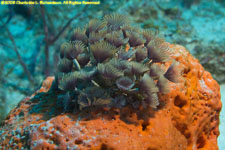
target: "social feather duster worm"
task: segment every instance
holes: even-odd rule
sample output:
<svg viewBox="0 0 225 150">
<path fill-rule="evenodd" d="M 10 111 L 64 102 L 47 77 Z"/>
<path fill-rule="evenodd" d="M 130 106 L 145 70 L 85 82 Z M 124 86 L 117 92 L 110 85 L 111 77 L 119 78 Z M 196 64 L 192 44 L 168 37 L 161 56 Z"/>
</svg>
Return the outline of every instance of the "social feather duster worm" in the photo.
<svg viewBox="0 0 225 150">
<path fill-rule="evenodd" d="M 111 107 L 124 107 L 128 105 L 134 106 L 136 103 L 141 104 L 148 104 L 148 106 L 156 109 L 160 104 L 158 95 L 168 93 L 170 89 L 168 82 L 178 82 L 180 78 L 181 74 L 175 62 L 166 70 L 164 68 L 164 63 L 174 61 L 169 55 L 170 54 L 170 50 L 165 41 L 156 36 L 156 33 L 149 30 L 144 30 L 130 25 L 128 17 L 120 14 L 111 14 L 104 17 L 102 21 L 94 19 L 89 22 L 84 28 L 76 28 L 72 34 L 71 41 L 62 45 L 60 52 L 60 60 L 58 66 L 57 84 L 60 90 L 70 95 L 70 97 L 74 97 L 75 106 L 79 107 L 73 109 L 83 109 L 87 107 L 99 106 L 103 106 L 107 105 Z"/>
</svg>

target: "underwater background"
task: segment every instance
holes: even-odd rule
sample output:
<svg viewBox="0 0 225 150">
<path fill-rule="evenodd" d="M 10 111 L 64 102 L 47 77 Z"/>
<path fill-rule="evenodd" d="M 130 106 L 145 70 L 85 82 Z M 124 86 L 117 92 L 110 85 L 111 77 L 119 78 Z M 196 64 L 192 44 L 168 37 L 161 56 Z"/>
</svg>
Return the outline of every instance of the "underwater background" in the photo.
<svg viewBox="0 0 225 150">
<path fill-rule="evenodd" d="M 84 26 L 90 19 L 97 18 L 101 19 L 105 14 L 116 13 L 127 15 L 135 25 L 139 26 L 145 29 L 149 28 L 158 32 L 168 42 L 175 44 L 180 44 L 189 50 L 191 54 L 197 58 L 206 70 L 210 72 L 215 80 L 220 84 L 221 88 L 222 101 L 225 102 L 225 23 L 225 0 L 141 0 L 126 0 L 122 1 L 116 0 L 102 0 L 100 5 L 78 5 L 74 6 L 70 5 L 36 5 L 32 6 L 24 5 L 0 5 L 0 83 L 0 120 L 4 119 L 9 112 L 25 97 L 32 94 L 35 90 L 39 89 L 42 82 L 47 76 L 54 75 L 59 58 L 60 45 L 67 40 L 74 28 Z M 225 119 L 225 112 L 223 108 L 220 117 L 220 136 L 218 140 L 220 149 L 224 149 L 225 133 Z"/>
</svg>

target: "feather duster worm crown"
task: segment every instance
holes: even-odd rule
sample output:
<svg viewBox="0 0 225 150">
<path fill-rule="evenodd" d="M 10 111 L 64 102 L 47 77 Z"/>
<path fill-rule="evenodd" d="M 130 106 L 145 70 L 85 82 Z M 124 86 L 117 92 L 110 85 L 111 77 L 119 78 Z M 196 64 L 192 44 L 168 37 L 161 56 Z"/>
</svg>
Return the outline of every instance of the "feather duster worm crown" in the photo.
<svg viewBox="0 0 225 150">
<path fill-rule="evenodd" d="M 58 66 L 57 80 L 58 88 L 73 97 L 76 108 L 73 109 L 81 109 L 93 106 L 106 105 L 120 108 L 129 105 L 133 106 L 138 100 L 137 104 L 143 104 L 156 109 L 160 104 L 158 96 L 159 93 L 165 94 L 169 92 L 170 88 L 168 82 L 178 82 L 180 77 L 180 72 L 177 68 L 175 60 L 167 70 L 163 69 L 164 63 L 169 61 L 172 62 L 172 58 L 169 56 L 170 50 L 166 42 L 156 36 L 156 34 L 150 30 L 143 30 L 136 27 L 132 27 L 129 23 L 128 17 L 118 14 L 111 14 L 104 17 L 102 21 L 97 19 L 92 20 L 83 28 L 76 28 L 72 34 L 71 42 L 62 44 L 60 52 L 60 60 Z M 137 109 L 139 106 L 135 106 Z"/>
</svg>

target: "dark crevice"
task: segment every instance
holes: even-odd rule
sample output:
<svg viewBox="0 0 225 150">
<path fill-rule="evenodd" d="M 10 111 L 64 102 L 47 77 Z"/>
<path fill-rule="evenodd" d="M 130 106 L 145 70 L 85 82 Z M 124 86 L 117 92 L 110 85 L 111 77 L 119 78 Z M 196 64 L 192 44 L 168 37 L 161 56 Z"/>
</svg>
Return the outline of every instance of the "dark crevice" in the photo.
<svg viewBox="0 0 225 150">
<path fill-rule="evenodd" d="M 205 140 L 203 136 L 200 136 L 197 141 L 197 148 L 203 148 L 205 145 Z"/>
<path fill-rule="evenodd" d="M 176 96 L 174 101 L 174 105 L 180 108 L 181 108 L 187 104 L 187 102 L 185 100 L 181 99 L 179 95 L 177 96 Z"/>
</svg>

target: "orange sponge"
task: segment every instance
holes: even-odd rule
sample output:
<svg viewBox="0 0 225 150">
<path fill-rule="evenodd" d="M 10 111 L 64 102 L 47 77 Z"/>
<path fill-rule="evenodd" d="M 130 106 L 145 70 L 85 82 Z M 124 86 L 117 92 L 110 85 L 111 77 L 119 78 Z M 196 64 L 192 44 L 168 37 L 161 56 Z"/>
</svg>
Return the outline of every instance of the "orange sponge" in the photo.
<svg viewBox="0 0 225 150">
<path fill-rule="evenodd" d="M 39 92 L 47 92 L 50 87 L 53 78 L 49 78 L 44 82 L 43 86 L 32 99 L 28 98 L 24 99 L 9 115 L 0 128 L 0 149 L 21 149 L 44 150 L 68 149 L 73 150 L 77 149 L 80 150 L 218 150 L 217 139 L 219 132 L 218 128 L 219 122 L 219 115 L 222 105 L 220 99 L 220 89 L 218 84 L 212 77 L 209 72 L 205 71 L 198 61 L 190 55 L 190 53 L 181 46 L 175 45 L 169 45 L 173 52 L 173 58 L 180 63 L 178 67 L 183 70 L 183 77 L 179 83 L 170 83 L 171 91 L 167 94 L 163 94 L 159 95 L 161 106 L 157 109 L 148 108 L 150 109 L 143 108 L 136 110 L 128 106 L 120 109 L 106 108 L 90 108 L 82 110 L 78 112 L 70 113 L 61 113 L 61 109 L 51 110 L 57 106 L 55 94 L 50 92 L 44 94 Z M 34 106 L 43 103 L 41 108 Z M 44 100 L 49 105 L 45 105 Z M 169 63 L 165 65 L 168 67 Z"/>
</svg>

